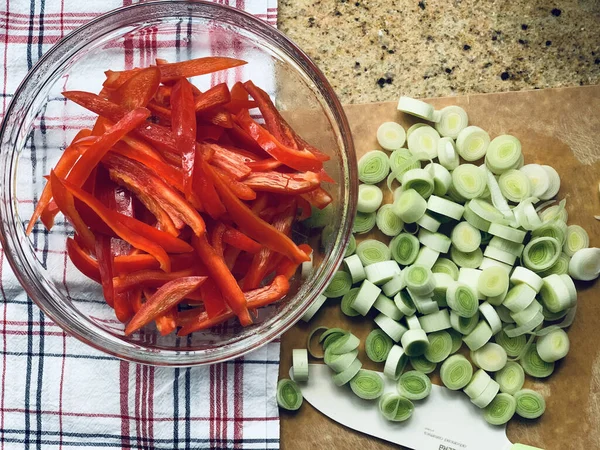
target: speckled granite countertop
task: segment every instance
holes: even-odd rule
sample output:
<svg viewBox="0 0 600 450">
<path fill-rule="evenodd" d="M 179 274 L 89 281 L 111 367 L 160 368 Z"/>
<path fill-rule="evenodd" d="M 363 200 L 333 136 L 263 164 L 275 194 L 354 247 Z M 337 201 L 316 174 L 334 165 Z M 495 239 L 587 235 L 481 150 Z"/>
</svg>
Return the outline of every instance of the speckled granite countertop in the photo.
<svg viewBox="0 0 600 450">
<path fill-rule="evenodd" d="M 299 0 L 279 0 L 279 27 L 313 58 L 328 78 L 343 102 L 352 103 L 394 100 L 401 94 L 420 97 L 595 84 L 600 83 L 600 0 Z"/>
</svg>

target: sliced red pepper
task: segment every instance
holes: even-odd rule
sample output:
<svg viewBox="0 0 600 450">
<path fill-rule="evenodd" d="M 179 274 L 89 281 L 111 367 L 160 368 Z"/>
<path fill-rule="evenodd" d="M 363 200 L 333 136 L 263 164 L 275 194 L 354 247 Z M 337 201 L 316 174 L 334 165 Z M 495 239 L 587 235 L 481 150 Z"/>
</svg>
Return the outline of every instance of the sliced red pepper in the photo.
<svg viewBox="0 0 600 450">
<path fill-rule="evenodd" d="M 160 85 L 155 95 L 155 99 L 158 104 L 164 106 L 168 106 L 170 103 L 171 89 L 173 88 L 170 86 L 164 86 Z"/>
<path fill-rule="evenodd" d="M 319 171 L 322 167 L 322 162 L 317 159 L 312 153 L 306 150 L 298 150 L 284 145 L 265 129 L 255 122 L 250 116 L 247 110 L 243 110 L 237 116 L 237 121 L 241 128 L 249 134 L 260 146 L 265 151 L 274 158 L 280 161 L 287 166 L 300 171 Z"/>
<path fill-rule="evenodd" d="M 237 282 L 225 264 L 224 260 L 215 251 L 208 242 L 205 235 L 193 238 L 193 243 L 196 250 L 214 282 L 216 283 L 224 299 L 228 306 L 236 315 L 239 318 L 241 325 L 246 326 L 252 323 L 246 304 L 246 300 Z"/>
<path fill-rule="evenodd" d="M 130 243 L 133 247 L 138 248 L 154 256 L 159 262 L 161 268 L 165 271 L 170 271 L 170 261 L 165 250 L 181 253 L 189 251 L 189 245 L 183 241 L 130 217 L 115 212 L 103 206 L 102 203 L 89 194 L 65 181 L 63 183 L 55 177 L 58 183 L 63 185 L 72 195 L 78 198 L 85 203 L 122 239 Z"/>
<path fill-rule="evenodd" d="M 308 192 L 315 189 L 320 186 L 320 179 L 319 175 L 313 172 L 307 172 L 292 174 L 288 174 L 273 171 L 269 172 L 260 172 L 252 173 L 243 180 L 243 183 L 256 191 L 262 191 L 286 194 L 298 194 Z"/>
<path fill-rule="evenodd" d="M 220 222 L 213 227 L 211 234 L 211 239 L 210 243 L 214 250 L 217 255 L 222 259 L 224 255 L 224 245 L 223 238 L 224 234 L 227 230 L 226 225 Z"/>
<path fill-rule="evenodd" d="M 199 96 L 195 101 L 194 108 L 197 113 L 205 111 L 215 107 L 224 105 L 231 100 L 231 95 L 229 89 L 225 83 L 221 83 L 214 86 Z"/>
<path fill-rule="evenodd" d="M 254 200 L 257 196 L 256 192 L 250 187 L 245 184 L 244 182 L 238 181 L 228 173 L 221 169 L 217 167 L 212 167 L 222 178 L 226 180 L 227 184 L 237 197 L 243 200 L 249 201 L 250 200 Z"/>
<path fill-rule="evenodd" d="M 198 270 L 194 267 L 179 271 L 166 273 L 160 270 L 146 270 L 130 273 L 113 278 L 113 284 L 115 292 L 125 292 L 132 288 L 138 287 L 145 288 L 158 288 L 171 281 L 176 280 L 179 278 L 198 275 Z"/>
<path fill-rule="evenodd" d="M 236 82 L 231 89 L 231 101 L 225 105 L 226 109 L 233 114 L 237 114 L 240 110 L 245 109 L 251 109 L 257 106 L 256 102 L 248 99 L 249 94 L 241 82 Z"/>
<path fill-rule="evenodd" d="M 156 66 L 151 66 L 141 70 L 135 74 L 110 94 L 110 100 L 120 105 L 128 110 L 132 110 L 139 107 L 145 107 L 156 93 L 160 84 L 161 72 Z"/>
<path fill-rule="evenodd" d="M 289 147 L 297 149 L 303 149 L 311 152 L 315 157 L 321 161 L 328 161 L 330 157 L 304 141 L 295 132 L 283 118 L 272 102 L 269 96 L 266 92 L 255 85 L 249 80 L 244 83 L 244 86 L 257 103 L 257 105 L 263 116 L 267 130 L 272 133 L 275 138 L 283 144 Z"/>
<path fill-rule="evenodd" d="M 264 172 L 273 170 L 281 166 L 282 163 L 273 158 L 268 158 L 261 160 L 247 163 L 246 165 L 254 172 Z"/>
<path fill-rule="evenodd" d="M 208 317 L 214 317 L 227 310 L 227 307 L 220 290 L 214 281 L 210 277 L 199 289 L 202 302 Z"/>
<path fill-rule="evenodd" d="M 167 107 L 159 104 L 155 101 L 150 101 L 146 106 L 151 112 L 153 116 L 161 120 L 160 121 L 161 125 L 166 126 L 171 126 L 172 114 L 171 110 Z"/>
<path fill-rule="evenodd" d="M 298 209 L 297 218 L 298 221 L 302 221 L 307 219 L 311 216 L 312 212 L 311 205 L 306 199 L 301 196 L 297 196 L 297 205 Z"/>
<path fill-rule="evenodd" d="M 162 76 L 160 81 L 164 82 L 175 80 L 181 78 L 188 78 L 215 72 L 247 64 L 247 62 L 242 60 L 225 57 L 203 57 L 174 63 L 158 64 Z"/>
<path fill-rule="evenodd" d="M 232 127 L 226 130 L 227 135 L 232 142 L 239 148 L 243 148 L 247 151 L 252 153 L 261 158 L 265 158 L 269 156 L 257 143 L 251 136 L 247 133 L 234 121 Z"/>
<path fill-rule="evenodd" d="M 317 207 L 318 209 L 322 209 L 331 203 L 333 199 L 327 191 L 321 187 L 318 188 L 306 193 L 301 194 L 301 197 L 309 202 L 313 206 Z"/>
<path fill-rule="evenodd" d="M 125 334 L 129 335 L 138 330 L 159 316 L 163 314 L 178 304 L 188 293 L 193 291 L 199 287 L 206 279 L 206 277 L 185 277 L 170 282 L 159 288 L 153 296 L 147 299 L 140 309 L 133 317 L 126 327 Z"/>
<path fill-rule="evenodd" d="M 118 122 L 127 113 L 126 109 L 114 103 L 104 99 L 95 94 L 81 91 L 68 91 L 63 93 L 64 96 L 87 109 L 114 122 Z M 157 149 L 168 159 L 178 154 L 175 139 L 169 128 L 164 127 L 150 122 L 146 122 L 136 128 L 134 132 L 139 136 L 151 144 Z"/>
<path fill-rule="evenodd" d="M 111 127 L 93 144 L 88 149 L 75 164 L 67 177 L 67 180 L 78 187 L 82 186 L 84 182 L 106 153 L 124 136 L 143 122 L 149 117 L 150 113 L 146 108 L 138 108 L 125 114 L 121 120 Z"/>
<path fill-rule="evenodd" d="M 223 235 L 223 242 L 224 242 L 240 250 L 245 251 L 251 253 L 257 253 L 261 250 L 262 246 L 257 242 L 247 236 L 238 230 L 232 227 L 228 227 Z"/>
<path fill-rule="evenodd" d="M 108 70 L 104 72 L 106 77 L 106 79 L 103 84 L 104 87 L 110 89 L 116 89 L 119 87 L 136 74 L 142 70 L 141 68 L 134 68 L 129 70 L 121 71 L 116 71 Z"/>
<path fill-rule="evenodd" d="M 123 184 L 138 196 L 147 207 L 151 205 L 166 211 L 173 220 L 178 220 L 190 226 L 196 235 L 204 234 L 205 228 L 204 221 L 197 211 L 178 193 L 159 177 L 155 175 L 141 164 L 120 155 L 108 153 L 102 161 L 109 169 L 112 178 L 120 184 Z"/>
<path fill-rule="evenodd" d="M 129 293 L 129 299 L 133 312 L 136 313 L 140 310 L 143 304 L 143 292 L 141 288 L 133 288 Z"/>
<path fill-rule="evenodd" d="M 89 278 L 101 284 L 101 278 L 97 261 L 90 257 L 73 238 L 67 238 L 66 249 L 67 247 L 67 253 L 74 266 L 83 274 Z"/>
<path fill-rule="evenodd" d="M 54 199 L 59 209 L 72 225 L 76 232 L 80 237 L 88 250 L 91 251 L 95 248 L 95 236 L 88 228 L 75 207 L 74 197 L 64 185 L 53 170 L 51 170 L 50 179 L 51 187 Z"/>
<path fill-rule="evenodd" d="M 210 159 L 211 164 L 225 171 L 237 180 L 239 180 L 247 176 L 251 173 L 251 169 L 245 164 L 251 160 L 247 157 L 217 144 L 203 142 L 198 144 L 204 153 L 210 149 L 213 153 Z"/>
<path fill-rule="evenodd" d="M 202 141 L 209 140 L 218 141 L 222 137 L 225 130 L 224 128 L 216 125 L 210 124 L 205 124 L 199 123 L 197 127 L 196 137 L 198 141 Z"/>
<path fill-rule="evenodd" d="M 90 136 L 92 130 L 84 129 L 77 133 L 72 142 L 64 151 L 59 160 L 54 168 L 55 173 L 60 177 L 64 177 L 71 169 L 79 157 L 80 153 L 78 145 L 78 141 L 83 138 Z M 34 212 L 31 217 L 26 230 L 26 234 L 29 235 L 33 229 L 37 221 L 52 199 L 51 183 L 47 182 L 37 203 Z M 47 214 L 52 215 L 51 210 Z"/>
<path fill-rule="evenodd" d="M 242 251 L 230 245 L 225 249 L 224 254 L 224 260 L 226 265 L 230 270 L 234 276 L 236 275 L 234 269 L 235 264 L 239 256 Z"/>
<path fill-rule="evenodd" d="M 177 317 L 178 315 L 176 307 L 172 307 L 165 312 L 154 319 L 157 329 L 162 336 L 166 336 L 170 334 L 177 329 Z"/>
<path fill-rule="evenodd" d="M 206 122 L 214 124 L 224 128 L 233 128 L 233 119 L 231 115 L 225 108 L 221 107 L 216 107 L 209 110 L 198 112 L 198 118 Z"/>
<path fill-rule="evenodd" d="M 173 86 L 171 97 L 172 119 L 172 131 L 175 137 L 178 148 L 182 156 L 182 167 L 184 178 L 184 192 L 187 198 L 191 197 L 195 154 L 196 138 L 196 118 L 193 109 L 194 103 L 194 99 L 191 85 L 187 79 L 182 78 Z"/>
<path fill-rule="evenodd" d="M 100 275 L 104 298 L 109 306 L 114 307 L 113 273 L 113 263 L 111 251 L 111 238 L 103 235 L 98 235 L 96 238 L 95 252 L 97 260 L 98 268 Z M 117 316 L 120 321 L 121 319 Z"/>
<path fill-rule="evenodd" d="M 299 266 L 300 265 L 286 258 L 280 263 L 276 269 L 276 274 L 279 275 L 285 276 L 288 280 L 292 278 L 295 274 Z M 302 250 L 309 256 L 312 254 L 313 250 L 308 244 L 300 244 L 299 247 Z"/>
<path fill-rule="evenodd" d="M 213 179 L 214 177 L 211 172 L 207 171 L 209 165 L 204 158 L 199 147 L 196 148 L 197 154 L 195 161 L 194 180 L 193 184 L 196 195 L 202 199 L 204 210 L 214 219 L 218 219 L 226 212 L 225 208 L 215 188 Z"/>
<path fill-rule="evenodd" d="M 220 197 L 227 209 L 228 214 L 242 232 L 265 246 L 283 254 L 289 258 L 297 262 L 302 262 L 308 260 L 307 256 L 301 251 L 289 237 L 279 231 L 271 225 L 261 219 L 255 214 L 233 194 L 223 179 L 221 178 L 209 167 L 212 172 L 215 185 Z"/>
<path fill-rule="evenodd" d="M 254 290 L 243 293 L 246 298 L 248 307 L 253 309 L 263 307 L 281 299 L 288 293 L 290 285 L 287 279 L 283 276 L 278 276 L 273 279 L 270 285 Z M 212 318 L 210 318 L 206 312 L 199 311 L 197 316 L 193 321 L 190 317 L 178 332 L 178 336 L 184 336 L 196 331 L 207 329 L 232 319 L 235 315 L 231 311 L 227 311 Z"/>
</svg>

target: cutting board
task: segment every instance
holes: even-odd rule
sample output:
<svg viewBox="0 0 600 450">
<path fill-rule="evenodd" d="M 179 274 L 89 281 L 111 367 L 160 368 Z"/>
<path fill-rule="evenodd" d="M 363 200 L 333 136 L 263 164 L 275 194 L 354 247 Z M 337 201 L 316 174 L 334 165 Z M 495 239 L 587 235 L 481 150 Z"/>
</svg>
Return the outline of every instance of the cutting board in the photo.
<svg viewBox="0 0 600 450">
<path fill-rule="evenodd" d="M 600 247 L 600 222 L 592 217 L 600 214 L 598 187 L 600 180 L 600 86 L 500 93 L 429 99 L 436 109 L 453 104 L 461 106 L 468 112 L 470 124 L 486 129 L 492 138 L 501 134 L 513 134 L 521 140 L 526 163 L 551 164 L 563 179 L 558 198 L 566 198 L 570 223 L 581 225 L 588 231 L 592 246 Z M 531 421 L 515 418 L 507 425 L 510 441 L 533 445 L 549 450 L 559 449 L 580 450 L 600 449 L 600 283 L 578 283 L 578 310 L 576 319 L 569 332 L 572 350 L 565 359 L 557 364 L 554 374 L 542 383 L 528 377 L 525 385 L 541 392 L 547 400 L 546 414 L 538 420 Z M 332 449 L 351 449 L 370 450 L 399 448 L 391 444 L 356 432 L 331 421 L 306 402 L 297 413 L 281 412 L 281 445 L 283 450 Z M 308 325 L 302 321 L 282 336 L 280 376 L 287 376 L 291 362 L 291 349 L 305 347 L 308 331 L 317 326 L 340 327 L 351 330 L 363 341 L 374 326 L 373 320 L 349 318 L 340 313 L 339 300 L 329 300 Z M 396 102 L 358 105 L 347 105 L 345 109 L 351 126 L 358 157 L 370 150 L 379 148 L 374 135 L 379 124 L 386 121 L 397 121 L 407 128 L 417 121 L 396 110 Z M 366 368 L 382 370 L 382 365 L 369 361 L 361 344 L 359 357 Z M 437 371 L 432 380 L 440 385 Z"/>
</svg>

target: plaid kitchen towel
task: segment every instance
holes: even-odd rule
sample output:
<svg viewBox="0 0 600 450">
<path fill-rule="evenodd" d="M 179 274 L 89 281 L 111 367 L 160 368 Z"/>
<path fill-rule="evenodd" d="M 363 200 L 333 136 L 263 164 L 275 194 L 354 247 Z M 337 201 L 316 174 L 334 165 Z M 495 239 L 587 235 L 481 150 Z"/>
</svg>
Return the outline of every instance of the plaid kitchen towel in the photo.
<svg viewBox="0 0 600 450">
<path fill-rule="evenodd" d="M 3 299 L 0 313 L 0 450 L 27 448 L 48 449 L 79 448 L 192 449 L 279 449 L 279 420 L 275 398 L 279 358 L 279 342 L 274 342 L 236 361 L 205 367 L 181 369 L 147 367 L 119 360 L 99 352 L 69 336 L 44 316 L 21 289 L 0 249 L 0 293 Z M 131 4 L 132 0 L 6 0 L 0 14 L 0 49 L 2 96 L 0 111 L 3 115 L 14 91 L 27 72 L 42 54 L 63 36 L 99 14 L 120 6 Z M 124 53 L 127 65 L 147 65 L 156 55 L 157 44 L 162 49 L 180 45 L 179 36 L 159 36 L 148 40 L 132 41 L 132 50 Z M 243 9 L 276 26 L 277 0 L 217 0 L 218 2 Z M 61 120 L 58 110 L 49 105 L 46 112 L 44 139 L 65 142 L 68 130 L 51 122 Z M 33 238 L 35 249 L 51 254 L 53 246 L 48 243 L 49 236 L 38 226 Z M 272 80 L 260 80 L 268 88 L 273 86 Z M 63 250 L 58 260 L 66 264 Z M 236 72 L 235 77 L 247 76 L 242 72 Z"/>
</svg>

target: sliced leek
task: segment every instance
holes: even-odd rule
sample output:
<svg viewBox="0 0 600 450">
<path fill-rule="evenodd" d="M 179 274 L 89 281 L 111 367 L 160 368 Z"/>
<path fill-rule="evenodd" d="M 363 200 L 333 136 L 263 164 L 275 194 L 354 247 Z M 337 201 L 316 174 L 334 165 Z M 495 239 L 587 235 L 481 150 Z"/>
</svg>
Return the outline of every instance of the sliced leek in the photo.
<svg viewBox="0 0 600 450">
<path fill-rule="evenodd" d="M 445 331 L 437 331 L 427 335 L 429 343 L 424 352 L 425 359 L 435 363 L 439 363 L 445 360 L 450 356 L 452 349 L 452 339 L 449 333 Z"/>
<path fill-rule="evenodd" d="M 560 275 L 554 274 L 543 279 L 544 283 L 540 291 L 540 296 L 544 306 L 551 312 L 556 313 L 567 309 L 574 305 L 571 294 L 564 279 Z"/>
<path fill-rule="evenodd" d="M 416 236 L 406 233 L 401 233 L 390 241 L 389 247 L 391 251 L 391 255 L 394 260 L 401 265 L 406 266 L 412 264 L 417 257 L 419 250 L 419 241 Z"/>
<path fill-rule="evenodd" d="M 513 396 L 505 393 L 498 394 L 484 410 L 484 419 L 492 425 L 502 425 L 506 423 L 514 416 L 516 409 L 516 401 Z"/>
<path fill-rule="evenodd" d="M 336 373 L 341 373 L 348 369 L 354 362 L 357 358 L 358 354 L 358 350 L 356 349 L 349 352 L 340 354 L 333 354 L 329 348 L 324 353 L 324 361 L 326 365 Z"/>
<path fill-rule="evenodd" d="M 408 148 L 415 157 L 422 161 L 432 160 L 437 157 L 438 144 L 440 137 L 439 133 L 432 127 L 428 126 L 424 126 L 416 129 L 408 136 Z"/>
<path fill-rule="evenodd" d="M 489 145 L 485 157 L 485 161 L 486 165 L 494 174 L 499 175 L 515 167 L 518 163 L 522 155 L 521 144 L 519 140 L 515 137 L 510 135 L 501 135 L 493 139 Z"/>
<path fill-rule="evenodd" d="M 279 406 L 280 407 L 287 410 L 294 411 L 299 409 L 303 402 L 302 394 L 297 384 L 293 381 L 284 377 L 278 382 L 277 387 L 276 399 Z"/>
<path fill-rule="evenodd" d="M 429 171 L 419 168 L 415 169 L 412 169 L 406 172 L 402 176 L 401 183 L 405 190 L 412 189 L 419 193 L 425 200 L 434 192 L 434 180 L 432 175 Z"/>
<path fill-rule="evenodd" d="M 387 357 L 385 361 L 384 370 L 384 375 L 394 380 L 398 380 L 398 379 L 406 366 L 408 359 L 407 355 L 404 352 L 403 348 L 397 345 L 393 345 L 389 352 Z"/>
<path fill-rule="evenodd" d="M 419 100 L 409 97 L 401 96 L 398 103 L 397 108 L 398 110 L 403 112 L 417 117 L 429 121 L 433 121 L 434 111 L 435 111 L 433 106 L 429 104 Z"/>
<path fill-rule="evenodd" d="M 382 261 L 371 264 L 365 267 L 365 271 L 367 279 L 371 282 L 376 285 L 381 285 L 386 283 L 391 280 L 394 276 L 399 275 L 401 271 L 398 265 L 395 261 L 391 260 Z"/>
<path fill-rule="evenodd" d="M 458 332 L 464 335 L 468 335 L 475 329 L 479 322 L 479 315 L 478 313 L 473 316 L 469 318 L 462 317 L 458 315 L 452 310 L 450 313 L 450 320 L 452 328 Z"/>
<path fill-rule="evenodd" d="M 379 144 L 384 150 L 393 151 L 399 149 L 403 146 L 406 140 L 406 133 L 403 127 L 399 124 L 395 122 L 383 122 L 378 128 L 376 135 Z"/>
<path fill-rule="evenodd" d="M 412 401 L 425 399 L 430 393 L 433 386 L 430 379 L 426 374 L 415 370 L 405 372 L 401 375 L 397 383 L 397 389 L 399 394 Z"/>
<path fill-rule="evenodd" d="M 394 345 L 390 337 L 385 334 L 381 329 L 374 329 L 367 337 L 365 343 L 365 350 L 368 357 L 374 362 L 383 362 L 387 359 L 391 349 Z"/>
<path fill-rule="evenodd" d="M 329 329 L 328 328 L 328 327 L 321 326 L 313 329 L 312 329 L 307 338 L 307 350 L 308 352 L 313 358 L 318 359 L 323 359 L 324 355 L 321 353 L 316 353 L 313 348 L 313 338 L 317 333 L 321 332 L 321 334 Z"/>
<path fill-rule="evenodd" d="M 479 197 L 482 195 L 486 187 L 486 180 L 485 175 L 477 166 L 470 164 L 462 164 L 452 171 L 452 186 L 457 193 L 462 197 L 466 199 L 471 199 Z"/>
<path fill-rule="evenodd" d="M 308 366 L 308 353 L 307 349 L 292 349 L 292 372 L 294 381 L 304 381 L 308 380 L 309 373 Z"/>
<path fill-rule="evenodd" d="M 467 253 L 475 251 L 481 244 L 481 232 L 467 222 L 461 222 L 455 226 L 451 234 L 451 241 L 453 246 L 460 251 Z"/>
<path fill-rule="evenodd" d="M 501 331 L 501 332 L 495 335 L 495 342 L 502 347 L 505 351 L 508 357 L 514 358 L 520 356 L 525 348 L 527 343 L 527 339 L 525 335 L 522 335 L 514 337 L 509 337 L 505 331 Z"/>
<path fill-rule="evenodd" d="M 531 196 L 532 187 L 529 178 L 522 172 L 515 169 L 504 172 L 499 178 L 498 183 L 501 191 L 505 198 L 506 198 L 510 201 L 518 203 Z"/>
<path fill-rule="evenodd" d="M 340 308 L 343 313 L 344 314 L 349 317 L 354 317 L 360 315 L 360 313 L 353 309 L 351 305 L 353 304 L 360 290 L 359 288 L 351 288 L 342 298 L 340 304 Z"/>
<path fill-rule="evenodd" d="M 456 139 L 461 131 L 468 126 L 468 116 L 465 110 L 461 107 L 452 105 L 444 108 L 439 111 L 440 116 L 439 120 L 434 126 L 441 136 Z"/>
<path fill-rule="evenodd" d="M 575 252 L 569 263 L 569 274 L 573 279 L 585 281 L 590 281 L 596 279 L 600 274 L 600 248 L 584 248 Z"/>
<path fill-rule="evenodd" d="M 475 251 L 467 253 L 459 250 L 456 247 L 452 246 L 450 250 L 450 256 L 455 264 L 462 268 L 477 268 L 480 266 L 483 259 L 483 253 L 479 247 Z"/>
<path fill-rule="evenodd" d="M 437 232 L 441 224 L 441 222 L 433 217 L 426 213 L 415 223 L 418 225 L 423 229 L 427 230 L 431 232 Z"/>
<path fill-rule="evenodd" d="M 440 377 L 443 384 L 450 390 L 458 390 L 462 389 L 472 380 L 473 370 L 471 363 L 462 355 L 452 355 L 444 361 L 440 369 Z"/>
<path fill-rule="evenodd" d="M 490 325 L 485 321 L 480 321 L 474 329 L 467 335 L 463 339 L 465 343 L 469 348 L 470 350 L 475 351 L 484 346 L 491 338 L 493 334 Z"/>
<path fill-rule="evenodd" d="M 424 170 L 431 174 L 434 184 L 434 190 L 433 192 L 435 195 L 442 196 L 446 194 L 452 182 L 452 177 L 450 172 L 445 167 L 440 164 L 435 163 L 431 163 L 424 167 Z"/>
<path fill-rule="evenodd" d="M 324 295 L 319 295 L 313 302 L 303 315 L 301 319 L 305 322 L 309 322 L 318 311 L 328 298 Z"/>
<path fill-rule="evenodd" d="M 363 316 L 366 316 L 375 302 L 377 298 L 381 292 L 381 289 L 374 284 L 367 280 L 364 280 L 361 285 L 359 291 L 356 296 L 354 300 L 349 306 Z"/>
<path fill-rule="evenodd" d="M 516 285 L 524 283 L 531 287 L 536 293 L 539 292 L 543 284 L 543 279 L 538 275 L 534 272 L 522 266 L 517 266 L 511 275 L 510 282 Z"/>
<path fill-rule="evenodd" d="M 379 409 L 384 418 L 390 421 L 396 422 L 400 422 L 408 420 L 411 417 L 414 410 L 414 405 L 410 400 L 394 393 L 387 393 L 382 395 L 379 401 Z"/>
<path fill-rule="evenodd" d="M 464 211 L 464 207 L 448 199 L 433 195 L 428 198 L 427 204 L 427 209 L 435 213 L 457 220 L 461 219 Z"/>
<path fill-rule="evenodd" d="M 526 419 L 535 419 L 540 417 L 545 412 L 546 404 L 544 397 L 539 392 L 529 389 L 522 389 L 515 393 L 514 397 L 516 401 L 516 413 L 520 416 Z"/>
<path fill-rule="evenodd" d="M 329 298 L 338 298 L 343 296 L 348 293 L 352 286 L 352 280 L 351 276 L 348 272 L 342 271 L 337 271 L 333 276 L 328 286 L 322 294 Z"/>
<path fill-rule="evenodd" d="M 383 193 L 380 188 L 374 185 L 364 184 L 360 184 L 358 190 L 357 211 L 364 213 L 371 213 L 376 212 L 381 205 L 383 200 Z"/>
<path fill-rule="evenodd" d="M 554 362 L 547 362 L 542 360 L 538 352 L 536 343 L 533 343 L 527 350 L 520 360 L 520 362 L 526 374 L 536 378 L 545 378 L 551 375 L 554 370 L 555 364 Z"/>
<path fill-rule="evenodd" d="M 471 402 L 480 408 L 484 408 L 488 406 L 493 400 L 499 392 L 499 387 L 498 383 L 491 378 L 484 390 L 479 396 L 472 399 Z"/>
<path fill-rule="evenodd" d="M 337 386 L 342 386 L 346 384 L 351 381 L 362 368 L 362 364 L 359 359 L 354 359 L 350 366 L 345 370 L 339 373 L 335 374 L 332 378 L 334 382 Z"/>
<path fill-rule="evenodd" d="M 539 198 L 547 192 L 550 187 L 550 178 L 547 171 L 539 164 L 527 164 L 519 169 L 522 173 L 526 175 L 530 182 L 532 189 L 531 194 L 535 197 Z"/>
<path fill-rule="evenodd" d="M 451 328 L 450 315 L 447 309 L 440 309 L 439 311 L 426 315 L 419 317 L 420 327 L 427 333 L 431 333 Z"/>
<path fill-rule="evenodd" d="M 550 183 L 549 187 L 540 197 L 541 200 L 548 200 L 556 196 L 560 188 L 560 177 L 557 172 L 554 168 L 548 165 L 543 165 L 544 170 L 546 171 L 549 178 Z"/>
<path fill-rule="evenodd" d="M 504 291 L 508 289 L 509 283 L 509 277 L 505 270 L 498 267 L 490 267 L 483 270 L 480 275 L 477 284 L 477 290 L 486 297 L 495 297 L 501 295 Z"/>
<path fill-rule="evenodd" d="M 404 279 L 408 289 L 418 295 L 427 295 L 432 293 L 435 287 L 434 279 L 431 270 L 426 267 L 416 264 L 415 264 L 408 267 L 403 271 Z"/>
<path fill-rule="evenodd" d="M 366 279 L 366 275 L 363 264 L 358 254 L 354 254 L 344 259 L 344 265 L 347 271 L 350 275 L 352 283 L 357 283 Z"/>
<path fill-rule="evenodd" d="M 523 387 L 525 376 L 524 371 L 521 365 L 513 361 L 508 361 L 504 367 L 495 374 L 495 379 L 500 388 L 500 392 L 513 395 Z"/>
<path fill-rule="evenodd" d="M 393 204 L 393 211 L 404 223 L 413 223 L 419 220 L 425 212 L 427 208 L 427 202 L 418 192 L 413 189 L 407 189 L 402 192 Z"/>
<path fill-rule="evenodd" d="M 422 228 L 419 232 L 418 237 L 419 241 L 425 246 L 440 253 L 447 253 L 450 247 L 451 243 L 451 239 L 445 235 L 441 233 L 433 233 Z"/>
<path fill-rule="evenodd" d="M 410 358 L 410 362 L 413 369 L 422 373 L 427 374 L 434 372 L 437 366 L 437 363 L 433 363 L 426 359 L 424 355 L 415 356 Z"/>
<path fill-rule="evenodd" d="M 420 248 L 414 263 L 431 269 L 436 262 L 440 254 L 441 253 L 426 246 Z"/>
<path fill-rule="evenodd" d="M 537 342 L 537 350 L 539 355 L 542 360 L 548 363 L 554 362 L 565 357 L 569 351 L 570 347 L 570 342 L 567 333 L 562 329 L 558 328 L 545 335 L 540 337 Z"/>
<path fill-rule="evenodd" d="M 456 139 L 456 146 L 461 157 L 466 161 L 475 161 L 485 156 L 487 150 L 490 143 L 490 138 L 487 132 L 480 128 L 475 126 L 469 126 L 461 130 Z"/>
<path fill-rule="evenodd" d="M 480 348 L 471 352 L 471 360 L 476 366 L 488 372 L 496 372 L 502 369 L 507 364 L 507 354 L 503 347 L 495 343 L 488 342 Z"/>
<path fill-rule="evenodd" d="M 378 398 L 383 394 L 384 388 L 383 380 L 377 372 L 361 369 L 352 379 L 350 382 L 350 388 L 358 397 L 367 400 L 373 400 Z"/>
<path fill-rule="evenodd" d="M 455 263 L 449 259 L 445 258 L 438 258 L 434 265 L 431 269 L 433 273 L 443 273 L 447 274 L 452 277 L 453 280 L 458 280 L 459 270 Z"/>
<path fill-rule="evenodd" d="M 407 291 L 403 290 L 394 296 L 394 302 L 397 308 L 406 316 L 411 316 L 416 312 L 416 308 L 410 296 Z"/>
<path fill-rule="evenodd" d="M 438 152 L 437 156 L 440 164 L 448 170 L 453 170 L 458 166 L 460 162 L 458 153 L 455 146 L 454 142 L 451 138 L 447 137 L 442 137 L 438 142 Z"/>
<path fill-rule="evenodd" d="M 400 342 L 403 335 L 407 332 L 407 328 L 398 322 L 390 318 L 384 314 L 381 313 L 374 318 L 375 323 L 395 342 Z"/>
<path fill-rule="evenodd" d="M 402 231 L 404 224 L 402 220 L 393 212 L 393 207 L 391 204 L 387 204 L 380 207 L 376 215 L 376 224 L 378 229 L 384 234 L 391 237 L 398 235 Z"/>
<path fill-rule="evenodd" d="M 404 280 L 404 277 L 401 272 L 400 274 L 396 275 L 390 280 L 384 284 L 381 288 L 384 294 L 388 297 L 392 298 L 403 289 L 407 286 Z"/>
<path fill-rule="evenodd" d="M 479 305 L 479 309 L 480 313 L 484 318 L 487 322 L 491 329 L 494 335 L 501 331 L 502 326 L 502 322 L 498 314 L 494 308 L 490 303 L 486 301 Z"/>
<path fill-rule="evenodd" d="M 367 233 L 373 229 L 376 224 L 376 212 L 368 213 L 356 212 L 355 218 L 352 232 L 356 234 L 362 234 Z"/>
<path fill-rule="evenodd" d="M 446 299 L 448 305 L 458 316 L 468 318 L 472 317 L 477 313 L 479 304 L 476 292 L 471 288 L 465 284 L 456 282 L 447 288 Z"/>
<path fill-rule="evenodd" d="M 531 240 L 524 248 L 522 257 L 525 267 L 537 272 L 546 270 L 554 264 L 558 258 L 562 250 L 562 246 L 556 239 L 549 237 L 539 237 Z M 600 269 L 600 262 L 599 264 L 599 271 Z"/>
<path fill-rule="evenodd" d="M 414 329 L 412 330 L 408 330 L 402 335 L 401 340 L 402 346 L 405 352 L 409 356 L 418 356 L 423 354 L 429 345 L 429 341 L 425 332 L 421 329 Z"/>
<path fill-rule="evenodd" d="M 390 170 L 389 161 L 387 154 L 379 150 L 374 150 L 366 153 L 358 160 L 358 176 L 360 181 L 366 184 L 377 184 L 386 178 Z"/>
<path fill-rule="evenodd" d="M 486 389 L 490 385 L 491 378 L 489 374 L 483 370 L 480 369 L 475 372 L 470 381 L 463 390 L 468 396 L 471 400 L 472 399 L 479 397 Z"/>
<path fill-rule="evenodd" d="M 386 261 L 391 259 L 391 252 L 388 246 L 376 239 L 365 239 L 357 245 L 356 254 L 358 256 L 364 267 L 379 262 Z"/>
<path fill-rule="evenodd" d="M 397 321 L 401 319 L 404 315 L 395 305 L 394 301 L 382 294 L 380 294 L 373 305 L 373 308 L 384 314 L 390 318 Z"/>
</svg>

